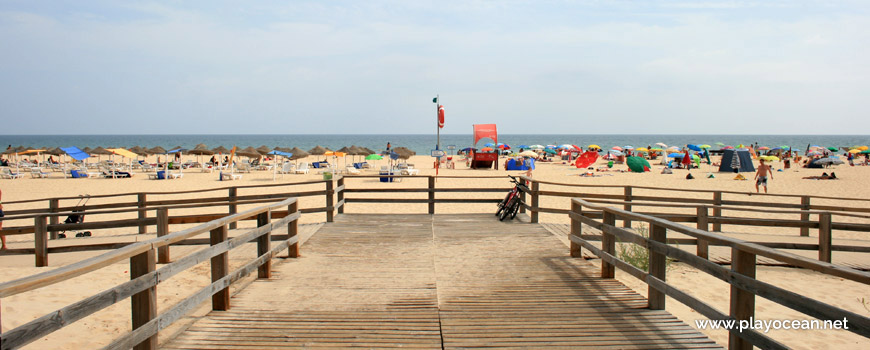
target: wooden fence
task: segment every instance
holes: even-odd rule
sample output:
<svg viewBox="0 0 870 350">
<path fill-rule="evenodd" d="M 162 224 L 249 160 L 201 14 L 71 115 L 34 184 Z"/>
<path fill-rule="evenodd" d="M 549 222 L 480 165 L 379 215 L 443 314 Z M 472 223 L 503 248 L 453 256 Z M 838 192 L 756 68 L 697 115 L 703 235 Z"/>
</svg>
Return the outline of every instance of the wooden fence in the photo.
<svg viewBox="0 0 870 350">
<path fill-rule="evenodd" d="M 260 278 L 270 278 L 271 259 L 286 249 L 289 257 L 298 257 L 298 220 L 301 215 L 296 198 L 289 198 L 274 204 L 266 205 L 207 222 L 203 224 L 146 241 L 134 243 L 98 256 L 32 276 L 0 284 L 0 298 L 6 297 L 52 285 L 96 270 L 129 258 L 131 280 L 108 290 L 96 294 L 8 331 L 0 334 L 0 350 L 15 349 L 39 339 L 69 324 L 130 297 L 133 323 L 133 330 L 112 342 L 106 349 L 156 349 L 158 332 L 195 309 L 200 304 L 211 297 L 213 310 L 227 310 L 229 306 L 229 286 L 256 269 Z M 211 264 L 211 283 L 161 314 L 157 314 L 156 290 L 159 283 L 208 259 Z M 156 269 L 159 252 L 169 246 L 205 232 L 210 232 L 210 246 Z M 229 271 L 228 252 L 252 240 L 257 243 L 257 257 L 235 271 Z M 228 240 L 228 225 L 251 217 L 256 217 L 257 227 Z M 273 230 L 286 228 L 287 238 L 275 246 L 271 246 Z M 285 207 L 286 214 L 275 222 L 272 214 Z"/>
<path fill-rule="evenodd" d="M 6 250 L 2 254 L 34 254 L 36 267 L 48 266 L 48 255 L 54 253 L 115 249 L 132 244 L 131 242 L 99 243 L 84 243 L 78 242 L 74 245 L 48 247 L 48 240 L 57 239 L 59 231 L 88 230 L 114 228 L 137 227 L 139 233 L 147 233 L 149 226 L 154 226 L 158 237 L 168 234 L 170 225 L 204 223 L 237 213 L 239 206 L 264 204 L 291 197 L 325 197 L 326 206 L 300 209 L 302 213 L 326 212 L 326 222 L 332 222 L 336 208 L 332 199 L 335 194 L 333 181 L 318 180 L 298 183 L 249 186 L 239 186 L 213 189 L 173 192 L 129 193 L 95 196 L 91 198 L 105 198 L 121 200 L 118 202 L 87 205 L 81 207 L 59 206 L 60 201 L 73 201 L 80 197 L 66 197 L 7 202 L 7 208 L 17 204 L 39 202 L 49 202 L 49 209 L 8 210 L 6 217 L 0 219 L 5 221 L 20 220 L 33 220 L 33 225 L 6 227 L 0 232 L 5 235 L 34 234 L 34 248 L 19 248 Z M 264 188 L 284 186 L 292 187 L 324 183 L 325 190 L 285 192 L 262 194 L 239 195 L 239 189 Z M 211 192 L 228 191 L 226 196 L 200 198 L 148 200 L 149 195 L 178 195 Z M 184 215 L 179 213 L 187 209 L 227 207 L 226 213 L 219 213 Z M 68 224 L 59 223 L 61 218 L 71 215 L 84 215 L 89 219 L 85 222 Z M 158 252 L 159 262 L 169 261 L 169 248 L 165 247 Z M 177 245 L 208 244 L 201 240 L 191 239 L 176 243 Z M 229 229 L 235 229 L 239 220 L 257 220 L 254 215 L 230 222 Z M 125 214 L 136 214 L 138 218 L 117 220 L 113 217 Z M 279 210 L 272 213 L 273 217 L 280 218 L 286 216 L 288 212 Z M 136 196 L 137 202 L 123 200 L 131 196 Z M 105 220 L 93 219 L 96 217 L 110 217 Z"/>
<path fill-rule="evenodd" d="M 870 285 L 870 274 L 825 262 L 816 261 L 753 243 L 743 241 L 655 217 L 574 198 L 568 214 L 571 220 L 570 243 L 570 254 L 575 257 L 581 257 L 581 248 L 587 249 L 602 259 L 601 278 L 613 278 L 616 267 L 647 283 L 649 307 L 653 309 L 665 309 L 665 296 L 671 297 L 712 320 L 742 320 L 747 321 L 755 315 L 755 296 L 759 296 L 818 319 L 825 320 L 848 320 L 848 331 L 870 338 L 870 318 L 815 300 L 756 279 L 756 257 L 761 256 L 838 277 Z M 726 314 L 676 288 L 666 282 L 666 262 L 668 258 L 677 259 L 681 262 L 730 284 L 730 313 Z M 668 244 L 668 231 L 681 233 L 710 244 L 731 247 L 732 265 L 729 269 Z M 730 328 L 729 349 L 752 349 L 753 345 L 766 349 L 788 349 L 788 347 L 755 330 Z M 641 270 L 618 258 L 615 251 L 617 239 L 624 243 L 640 245 L 649 250 L 649 272 Z M 616 220 L 631 220 L 649 224 L 649 238 L 617 226 Z M 602 249 L 598 248 L 583 238 L 582 223 L 602 231 Z M 601 222 L 585 215 L 588 210 L 600 211 Z M 830 226 L 830 215 L 822 215 L 827 217 L 825 230 Z"/>
</svg>

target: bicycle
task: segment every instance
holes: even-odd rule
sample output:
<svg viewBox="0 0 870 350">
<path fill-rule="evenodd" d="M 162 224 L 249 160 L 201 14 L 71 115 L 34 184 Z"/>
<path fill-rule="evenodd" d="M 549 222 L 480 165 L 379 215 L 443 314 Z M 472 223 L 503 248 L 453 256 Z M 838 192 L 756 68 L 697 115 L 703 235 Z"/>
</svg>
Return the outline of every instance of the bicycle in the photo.
<svg viewBox="0 0 870 350">
<path fill-rule="evenodd" d="M 515 185 L 514 187 L 498 205 L 498 209 L 496 214 L 501 222 L 510 215 L 511 219 L 515 218 L 520 208 L 523 204 L 520 195 L 520 191 L 528 191 L 528 189 L 522 181 L 513 176 L 507 175 Z"/>
</svg>

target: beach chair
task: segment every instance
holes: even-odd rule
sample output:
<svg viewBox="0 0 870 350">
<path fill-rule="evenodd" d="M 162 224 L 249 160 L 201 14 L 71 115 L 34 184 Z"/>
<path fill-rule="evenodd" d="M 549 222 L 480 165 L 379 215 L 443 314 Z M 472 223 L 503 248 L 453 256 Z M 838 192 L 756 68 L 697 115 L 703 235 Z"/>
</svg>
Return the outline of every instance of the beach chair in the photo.
<svg viewBox="0 0 870 350">
<path fill-rule="evenodd" d="M 349 174 L 354 175 L 359 175 L 362 173 L 355 167 L 351 166 L 347 166 L 346 168 L 346 172 Z"/>
<path fill-rule="evenodd" d="M 308 174 L 310 170 L 309 171 L 308 163 L 301 163 L 297 169 L 295 171 L 296 174 Z"/>
<path fill-rule="evenodd" d="M 242 174 L 226 173 L 221 172 L 220 175 L 220 181 L 231 180 L 239 180 L 242 178 Z"/>
<path fill-rule="evenodd" d="M 244 173 L 249 173 L 251 172 L 251 168 L 249 164 L 245 163 L 238 163 L 237 162 L 235 171 L 237 172 Z"/>
<path fill-rule="evenodd" d="M 83 166 L 84 167 L 80 167 L 79 172 L 80 177 L 97 178 L 102 174 L 99 172 L 89 170 L 88 168 Z"/>
<path fill-rule="evenodd" d="M 178 179 L 183 178 L 183 176 L 184 174 L 180 172 L 174 172 L 170 171 L 166 174 L 168 180 L 169 179 Z"/>
<path fill-rule="evenodd" d="M 0 172 L 0 178 L 9 179 L 17 179 L 21 177 L 21 174 L 12 172 L 13 171 L 9 168 L 3 168 Z"/>
<path fill-rule="evenodd" d="M 295 167 L 293 163 L 284 163 L 282 168 L 280 171 L 281 173 L 286 174 L 290 173 L 294 173 L 295 169 Z"/>
<path fill-rule="evenodd" d="M 48 178 L 50 174 L 49 172 L 46 172 L 41 169 L 42 168 L 38 168 L 34 167 L 36 168 L 31 168 L 30 175 L 31 173 L 32 178 Z"/>
</svg>

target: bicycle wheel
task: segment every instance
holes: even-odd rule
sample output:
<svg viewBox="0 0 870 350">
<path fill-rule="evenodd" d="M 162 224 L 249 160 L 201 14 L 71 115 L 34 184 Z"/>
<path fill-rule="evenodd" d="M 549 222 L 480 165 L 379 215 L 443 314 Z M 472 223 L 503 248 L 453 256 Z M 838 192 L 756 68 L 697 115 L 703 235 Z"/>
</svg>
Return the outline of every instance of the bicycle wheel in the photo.
<svg viewBox="0 0 870 350">
<path fill-rule="evenodd" d="M 511 219 L 514 219 L 516 216 L 522 204 L 518 199 L 514 204 L 516 204 L 511 208 L 510 215 Z"/>
<path fill-rule="evenodd" d="M 510 209 L 515 202 L 517 201 L 516 198 L 513 198 L 505 205 L 504 210 L 500 213 L 499 218 L 500 221 L 502 221 L 509 216 L 511 210 Z"/>
<path fill-rule="evenodd" d="M 507 203 L 510 198 L 511 194 L 510 191 L 503 200 L 499 203 L 498 204 L 498 209 L 496 213 L 494 214 L 497 216 L 499 216 L 502 211 L 504 210 Z"/>
</svg>

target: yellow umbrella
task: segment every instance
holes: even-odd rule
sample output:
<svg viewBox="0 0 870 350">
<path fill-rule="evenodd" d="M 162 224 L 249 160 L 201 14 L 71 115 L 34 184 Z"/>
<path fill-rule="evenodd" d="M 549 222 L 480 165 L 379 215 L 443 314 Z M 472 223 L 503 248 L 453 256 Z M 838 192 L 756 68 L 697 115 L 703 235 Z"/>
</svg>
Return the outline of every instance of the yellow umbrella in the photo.
<svg viewBox="0 0 870 350">
<path fill-rule="evenodd" d="M 713 146 L 705 144 L 703 145 L 698 146 L 703 149 L 710 148 Z"/>
<path fill-rule="evenodd" d="M 858 148 L 858 149 L 864 151 L 864 150 L 868 150 L 868 146 L 861 146 L 859 147 Z"/>
<path fill-rule="evenodd" d="M 848 152 L 850 153 L 854 153 L 852 154 L 859 153 L 862 151 L 860 149 L 852 149 Z"/>
<path fill-rule="evenodd" d="M 762 156 L 758 158 L 767 161 L 779 161 L 780 159 L 778 157 L 774 156 Z"/>
<path fill-rule="evenodd" d="M 326 156 L 330 156 L 335 155 L 335 152 L 333 151 L 327 151 L 322 155 Z"/>
<path fill-rule="evenodd" d="M 650 151 L 646 148 L 642 147 L 635 149 L 635 151 L 640 152 L 648 152 Z"/>
<path fill-rule="evenodd" d="M 601 149 L 601 147 L 595 144 L 592 144 L 587 147 L 589 149 Z"/>
</svg>

